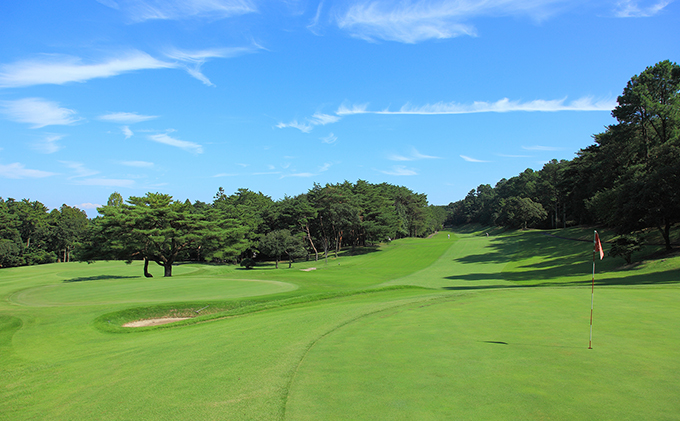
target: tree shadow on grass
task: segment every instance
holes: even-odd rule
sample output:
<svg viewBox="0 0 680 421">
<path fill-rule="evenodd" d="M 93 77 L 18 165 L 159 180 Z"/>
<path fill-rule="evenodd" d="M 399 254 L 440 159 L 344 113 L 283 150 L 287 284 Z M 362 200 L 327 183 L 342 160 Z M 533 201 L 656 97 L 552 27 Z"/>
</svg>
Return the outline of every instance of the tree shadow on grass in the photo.
<svg viewBox="0 0 680 421">
<path fill-rule="evenodd" d="M 636 274 L 632 273 L 624 276 L 617 276 L 622 272 L 613 272 L 596 275 L 595 280 L 595 286 L 627 286 L 676 285 L 680 284 L 680 268 L 666 271 L 641 274 Z M 478 285 L 468 285 L 444 287 L 441 289 L 459 291 L 510 288 L 558 287 L 567 287 L 592 286 L 592 277 L 588 275 L 584 275 L 582 280 L 561 282 L 543 282 L 535 283 L 534 271 L 529 271 L 523 279 L 511 280 L 512 284 Z M 447 277 L 446 279 L 473 281 L 489 281 L 498 280 L 499 276 L 494 274 L 479 274 L 473 274 Z M 508 280 L 504 273 L 502 277 Z"/>
<path fill-rule="evenodd" d="M 97 275 L 99 276 L 81 277 L 66 279 L 62 281 L 65 283 L 82 282 L 86 281 L 107 280 L 127 279 L 136 278 L 140 278 L 140 276 L 119 276 L 101 275 Z"/>
<path fill-rule="evenodd" d="M 478 265 L 491 264 L 504 265 L 502 271 L 489 273 L 472 273 L 444 277 L 449 280 L 478 281 L 508 281 L 515 287 L 558 286 L 572 286 L 590 285 L 592 281 L 592 244 L 556 235 L 546 235 L 543 231 L 522 233 L 522 235 L 511 235 L 492 238 L 486 247 L 487 253 L 468 255 L 452 260 L 456 263 Z M 621 267 L 621 261 L 612 258 L 596 262 L 596 276 L 595 283 L 602 286 L 607 285 L 625 286 L 638 285 L 680 284 L 680 269 L 673 269 L 665 271 L 639 274 L 634 266 Z M 507 285 L 463 286 L 444 287 L 451 290 L 507 288 Z M 560 280 L 566 277 L 579 277 L 580 281 Z M 574 236 L 580 232 L 568 232 L 564 235 Z"/>
</svg>

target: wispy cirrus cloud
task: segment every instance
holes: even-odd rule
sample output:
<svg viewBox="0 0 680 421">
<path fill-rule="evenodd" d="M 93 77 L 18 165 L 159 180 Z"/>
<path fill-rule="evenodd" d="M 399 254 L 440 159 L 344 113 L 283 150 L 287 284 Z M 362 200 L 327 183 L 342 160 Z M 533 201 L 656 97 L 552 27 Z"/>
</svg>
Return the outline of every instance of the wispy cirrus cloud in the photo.
<svg viewBox="0 0 680 421">
<path fill-rule="evenodd" d="M 120 164 L 125 166 L 139 168 L 150 168 L 154 167 L 154 163 L 153 162 L 143 161 L 121 161 Z"/>
<path fill-rule="evenodd" d="M 468 162 L 480 163 L 484 163 L 489 162 L 491 161 L 488 161 L 477 159 L 464 155 L 459 155 L 462 159 Z"/>
<path fill-rule="evenodd" d="M 0 101 L 1 112 L 13 121 L 30 124 L 32 128 L 40 128 L 51 125 L 70 125 L 82 120 L 74 110 L 63 108 L 56 102 L 50 101 L 40 98 L 23 98 L 25 99 Z"/>
<path fill-rule="evenodd" d="M 545 146 L 539 145 L 536 145 L 532 146 L 522 146 L 522 149 L 530 151 L 559 151 L 564 149 L 559 147 Z"/>
<path fill-rule="evenodd" d="M 306 172 L 301 172 L 299 173 L 293 173 L 281 175 L 279 178 L 296 177 L 307 178 L 315 176 L 317 174 Z"/>
<path fill-rule="evenodd" d="M 377 170 L 380 172 L 387 175 L 400 176 L 409 176 L 418 175 L 418 173 L 415 169 L 407 168 L 406 166 L 396 165 L 390 170 Z"/>
<path fill-rule="evenodd" d="M 158 134 L 148 135 L 149 139 L 155 142 L 164 144 L 186 150 L 187 151 L 199 154 L 203 153 L 203 149 L 202 145 L 189 141 L 185 141 L 171 137 L 167 133 Z"/>
<path fill-rule="evenodd" d="M 74 175 L 70 176 L 69 179 L 73 179 L 77 178 L 88 177 L 94 175 L 99 174 L 99 171 L 93 170 L 86 168 L 84 164 L 80 162 L 68 161 L 58 161 L 62 164 L 73 171 Z"/>
<path fill-rule="evenodd" d="M 13 179 L 36 178 L 44 178 L 52 176 L 57 175 L 57 173 L 33 169 L 29 169 L 24 166 L 26 165 L 16 162 L 18 163 L 14 163 L 6 165 L 0 164 L 0 177 L 8 178 Z"/>
<path fill-rule="evenodd" d="M 565 0 L 519 0 L 515 1 L 501 0 L 472 1 L 432 0 L 408 0 L 396 2 L 385 0 L 365 0 L 355 2 L 342 11 L 336 9 L 335 21 L 339 27 L 355 37 L 369 41 L 383 40 L 414 44 L 431 39 L 446 39 L 461 36 L 477 36 L 477 29 L 469 22 L 476 18 L 506 16 L 526 16 L 537 21 L 541 21 L 557 13 L 569 3 Z"/>
<path fill-rule="evenodd" d="M 606 99 L 596 100 L 591 97 L 584 97 L 567 103 L 566 98 L 554 100 L 536 100 L 525 102 L 504 98 L 495 102 L 477 101 L 470 104 L 464 104 L 453 102 L 441 102 L 419 106 L 408 104 L 403 105 L 400 109 L 395 111 L 387 109 L 378 111 L 371 111 L 364 106 L 349 108 L 343 105 L 338 110 L 336 114 L 344 116 L 356 114 L 408 115 L 438 115 L 459 114 L 521 112 L 549 112 L 572 111 L 610 111 L 617 105 L 615 99 Z"/>
<path fill-rule="evenodd" d="M 310 133 L 315 126 L 324 125 L 337 122 L 342 118 L 338 114 L 334 115 L 319 113 L 315 113 L 312 117 L 306 119 L 306 122 L 298 122 L 296 119 L 289 123 L 285 123 L 281 122 L 276 125 L 277 128 L 295 128 L 305 133 Z"/>
<path fill-rule="evenodd" d="M 631 18 L 650 17 L 656 15 L 672 2 L 672 0 L 666 0 L 650 2 L 631 0 L 622 0 L 617 2 L 614 14 L 616 17 L 625 18 Z M 641 3 L 645 3 L 647 5 L 641 5 Z"/>
<path fill-rule="evenodd" d="M 332 144 L 336 142 L 338 138 L 331 132 L 329 135 L 321 138 L 319 139 L 324 143 L 328 144 Z"/>
<path fill-rule="evenodd" d="M 252 53 L 261 48 L 258 44 L 248 47 L 218 48 L 194 51 L 190 51 L 177 49 L 172 49 L 165 53 L 168 58 L 176 60 L 180 62 L 179 66 L 184 68 L 190 75 L 208 86 L 215 86 L 201 71 L 202 66 L 210 59 L 215 58 L 230 58 L 245 54 Z"/>
<path fill-rule="evenodd" d="M 63 148 L 63 146 L 56 143 L 67 135 L 60 134 L 49 134 L 39 141 L 34 143 L 32 146 L 33 149 L 41 153 L 48 154 L 55 153 Z"/>
<path fill-rule="evenodd" d="M 133 133 L 129 126 L 122 126 L 121 129 L 126 139 L 128 139 L 134 135 L 134 131 Z"/>
<path fill-rule="evenodd" d="M 300 123 L 296 120 L 294 120 L 289 123 L 285 123 L 281 122 L 276 125 L 277 128 L 294 128 L 299 130 L 305 133 L 310 133 L 313 128 L 314 127 L 310 124 Z"/>
<path fill-rule="evenodd" d="M 98 62 L 86 63 L 80 58 L 71 56 L 57 55 L 43 55 L 38 59 L 26 60 L 8 64 L 0 65 L 0 87 L 22 87 L 46 84 L 55 84 L 59 85 L 74 82 L 85 82 L 91 79 L 100 78 L 106 78 L 129 72 L 141 70 L 171 68 L 177 67 L 177 63 L 165 62 L 157 59 L 143 52 L 136 50 L 131 50 L 120 54 L 116 57 L 107 58 Z"/>
<path fill-rule="evenodd" d="M 195 18 L 220 19 L 258 11 L 253 1 L 244 0 L 96 0 L 101 4 L 123 12 L 131 22 L 136 23 L 148 20 L 181 20 Z"/>
<path fill-rule="evenodd" d="M 411 161 L 425 159 L 440 159 L 440 157 L 425 155 L 420 153 L 416 148 L 412 148 L 411 153 L 407 156 L 395 154 L 388 155 L 388 160 L 399 161 Z"/>
<path fill-rule="evenodd" d="M 135 49 L 124 51 L 103 59 L 87 62 L 78 57 L 63 55 L 46 54 L 34 59 L 23 60 L 13 63 L 0 65 L 0 87 L 7 88 L 25 87 L 46 84 L 55 84 L 60 85 L 75 82 L 85 82 L 92 79 L 111 77 L 126 73 L 143 70 L 168 69 L 184 69 L 193 77 L 207 85 L 213 86 L 212 82 L 201 72 L 201 66 L 211 58 L 229 58 L 255 51 L 262 48 L 256 45 L 246 47 L 218 48 L 195 51 L 188 51 L 176 49 L 171 49 L 166 52 L 163 60 L 154 57 L 147 53 Z"/>
<path fill-rule="evenodd" d="M 407 103 L 397 110 L 384 109 L 380 110 L 370 110 L 367 103 L 351 105 L 345 103 L 340 105 L 334 114 L 324 114 L 318 113 L 302 122 L 295 120 L 289 123 L 277 123 L 276 128 L 295 128 L 309 134 L 315 126 L 338 122 L 343 118 L 354 115 L 372 114 L 379 115 L 447 115 L 485 113 L 530 112 L 596 111 L 611 111 L 617 104 L 614 98 L 598 99 L 589 96 L 570 101 L 565 98 L 553 100 L 545 100 L 541 99 L 523 102 L 506 98 L 493 102 L 477 101 L 468 104 L 453 102 L 442 102 L 417 106 Z M 326 143 L 333 143 L 337 138 L 332 134 L 325 138 L 320 139 Z M 414 157 L 406 157 L 406 159 L 394 159 L 397 160 L 409 160 Z"/>
<path fill-rule="evenodd" d="M 103 121 L 121 124 L 133 124 L 142 122 L 158 118 L 158 116 L 146 115 L 141 115 L 135 112 L 113 112 L 111 113 L 105 114 L 98 117 L 98 119 Z"/>
</svg>

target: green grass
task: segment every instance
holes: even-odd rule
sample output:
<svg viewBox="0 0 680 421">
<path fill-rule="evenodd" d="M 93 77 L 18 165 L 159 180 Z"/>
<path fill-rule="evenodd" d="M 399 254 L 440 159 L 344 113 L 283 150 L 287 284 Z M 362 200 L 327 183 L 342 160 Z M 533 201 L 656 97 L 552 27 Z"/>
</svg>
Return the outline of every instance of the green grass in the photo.
<svg viewBox="0 0 680 421">
<path fill-rule="evenodd" d="M 277 270 L 268 264 L 248 271 L 236 267 L 188 264 L 175 267 L 171 279 L 162 278 L 162 268 L 151 268 L 156 278 L 141 278 L 141 265 L 112 262 L 58 264 L 0 270 L 0 420 L 252 419 L 558 419 L 677 419 L 680 363 L 676 355 L 680 345 L 680 257 L 671 255 L 649 261 L 640 253 L 634 266 L 622 266 L 623 261 L 607 258 L 596 265 L 593 349 L 588 350 L 592 243 L 557 238 L 587 239 L 593 230 L 566 229 L 544 232 L 486 232 L 468 226 L 448 239 L 445 232 L 430 239 L 407 239 L 318 262 L 302 262 Z M 156 328 L 122 328 L 125 321 L 194 311 L 208 305 L 196 319 Z"/>
</svg>

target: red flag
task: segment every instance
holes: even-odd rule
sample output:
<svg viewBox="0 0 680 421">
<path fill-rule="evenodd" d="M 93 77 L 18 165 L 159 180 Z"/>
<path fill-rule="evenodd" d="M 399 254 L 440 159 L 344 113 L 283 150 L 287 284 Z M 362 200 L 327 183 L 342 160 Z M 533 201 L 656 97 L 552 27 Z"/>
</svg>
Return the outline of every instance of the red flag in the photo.
<svg viewBox="0 0 680 421">
<path fill-rule="evenodd" d="M 599 235 L 596 230 L 595 232 L 594 249 L 595 253 L 599 252 L 600 260 L 602 260 L 604 256 L 604 252 L 600 241 Z"/>
</svg>

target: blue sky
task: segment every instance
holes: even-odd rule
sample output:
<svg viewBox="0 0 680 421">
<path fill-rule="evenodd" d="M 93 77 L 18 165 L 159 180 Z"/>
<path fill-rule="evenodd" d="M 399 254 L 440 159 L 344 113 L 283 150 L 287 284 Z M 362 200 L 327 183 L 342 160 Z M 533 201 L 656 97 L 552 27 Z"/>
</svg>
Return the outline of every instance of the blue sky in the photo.
<svg viewBox="0 0 680 421">
<path fill-rule="evenodd" d="M 671 1 L 597 0 L 322 1 L 178 0 L 79 0 L 51 2 L 26 0 L 0 3 L 0 197 L 37 200 L 52 208 L 65 203 L 86 210 L 91 217 L 114 190 L 126 197 L 159 191 L 178 198 L 210 202 L 220 186 L 230 193 L 241 187 L 263 192 L 275 199 L 306 192 L 313 184 L 363 180 L 403 185 L 427 195 L 431 204 L 444 204 L 461 199 L 478 184 L 493 184 L 529 168 L 538 170 L 550 159 L 572 159 L 576 151 L 592 143 L 592 136 L 614 122 L 610 112 L 627 81 L 647 67 L 665 59 L 679 61 L 680 3 Z"/>
</svg>

